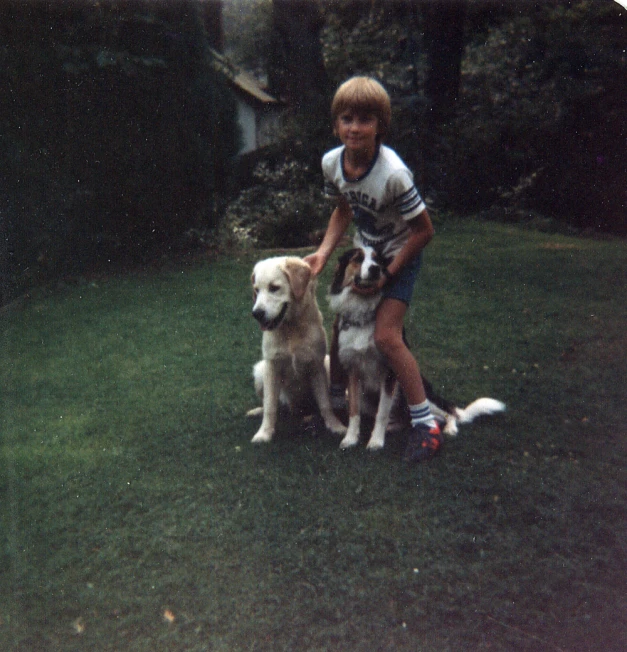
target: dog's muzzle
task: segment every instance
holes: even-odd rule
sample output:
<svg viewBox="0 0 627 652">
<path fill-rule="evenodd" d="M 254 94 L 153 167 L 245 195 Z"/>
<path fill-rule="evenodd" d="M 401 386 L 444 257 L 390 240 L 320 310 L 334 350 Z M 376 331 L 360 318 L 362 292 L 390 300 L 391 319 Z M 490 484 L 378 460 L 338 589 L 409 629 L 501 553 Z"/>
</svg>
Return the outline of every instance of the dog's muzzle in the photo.
<svg viewBox="0 0 627 652">
<path fill-rule="evenodd" d="M 284 318 L 289 304 L 284 303 L 278 315 L 274 318 L 269 320 L 264 309 L 253 309 L 252 315 L 258 322 L 263 331 L 269 331 L 278 327 Z"/>
<path fill-rule="evenodd" d="M 370 265 L 364 274 L 359 274 L 354 278 L 354 283 L 357 287 L 361 287 L 365 288 L 375 284 L 380 280 L 382 274 L 380 266 L 376 265 Z"/>
</svg>

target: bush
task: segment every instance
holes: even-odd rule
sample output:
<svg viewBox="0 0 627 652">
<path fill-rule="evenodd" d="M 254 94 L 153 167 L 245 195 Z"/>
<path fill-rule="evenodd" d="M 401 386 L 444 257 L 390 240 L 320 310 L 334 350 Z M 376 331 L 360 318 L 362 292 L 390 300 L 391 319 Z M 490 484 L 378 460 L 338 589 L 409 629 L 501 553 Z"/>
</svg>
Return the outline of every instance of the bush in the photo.
<svg viewBox="0 0 627 652">
<path fill-rule="evenodd" d="M 310 167 L 302 162 L 287 157 L 273 164 L 263 160 L 255 166 L 253 173 L 255 184 L 245 190 L 228 206 L 220 228 L 219 241 L 222 246 L 236 246 L 269 248 L 301 247 L 311 244 L 311 232 L 326 227 L 330 214 L 330 208 L 322 193 L 322 183 L 316 184 L 311 181 Z"/>
</svg>

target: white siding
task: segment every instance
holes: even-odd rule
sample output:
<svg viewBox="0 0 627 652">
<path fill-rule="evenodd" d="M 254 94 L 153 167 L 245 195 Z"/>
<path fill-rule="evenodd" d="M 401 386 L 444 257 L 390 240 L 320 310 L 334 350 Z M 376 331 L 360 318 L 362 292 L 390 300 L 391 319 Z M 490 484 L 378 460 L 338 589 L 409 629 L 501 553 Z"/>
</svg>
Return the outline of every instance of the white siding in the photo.
<svg viewBox="0 0 627 652">
<path fill-rule="evenodd" d="M 237 119 L 241 130 L 242 140 L 242 145 L 239 150 L 238 154 L 244 154 L 253 151 L 257 148 L 257 131 L 255 110 L 250 106 L 238 99 L 237 104 Z"/>
</svg>

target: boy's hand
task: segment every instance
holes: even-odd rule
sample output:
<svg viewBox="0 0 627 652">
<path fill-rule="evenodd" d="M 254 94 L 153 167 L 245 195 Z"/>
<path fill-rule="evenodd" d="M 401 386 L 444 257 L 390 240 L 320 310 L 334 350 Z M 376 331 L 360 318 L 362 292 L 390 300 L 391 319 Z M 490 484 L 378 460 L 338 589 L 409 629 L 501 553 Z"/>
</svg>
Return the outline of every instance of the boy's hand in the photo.
<svg viewBox="0 0 627 652">
<path fill-rule="evenodd" d="M 312 275 L 315 277 L 321 272 L 324 267 L 326 261 L 324 259 L 319 253 L 316 252 L 303 258 L 303 261 L 309 265 L 312 271 Z"/>
</svg>

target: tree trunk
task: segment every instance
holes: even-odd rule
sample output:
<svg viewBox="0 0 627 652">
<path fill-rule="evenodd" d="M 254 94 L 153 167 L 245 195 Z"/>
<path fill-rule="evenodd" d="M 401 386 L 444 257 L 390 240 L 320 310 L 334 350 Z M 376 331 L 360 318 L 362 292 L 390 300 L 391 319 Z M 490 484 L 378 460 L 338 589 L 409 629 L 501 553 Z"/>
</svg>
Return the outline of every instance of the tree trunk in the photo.
<svg viewBox="0 0 627 652">
<path fill-rule="evenodd" d="M 271 93 L 285 102 L 296 112 L 316 111 L 324 103 L 328 103 L 328 81 L 323 61 L 320 34 L 323 24 L 323 18 L 317 0 L 273 0 L 273 9 L 269 79 Z"/>
<path fill-rule="evenodd" d="M 454 114 L 459 92 L 461 72 L 461 62 L 464 46 L 464 27 L 467 4 L 466 0 L 439 0 L 432 2 L 427 2 L 422 5 L 424 24 L 424 35 L 429 67 L 424 89 L 430 106 L 430 121 L 433 126 L 437 126 L 445 122 Z"/>
<path fill-rule="evenodd" d="M 204 0 L 200 7 L 209 45 L 215 50 L 223 53 L 224 47 L 224 36 L 222 12 L 223 12 L 223 0 Z"/>
</svg>

